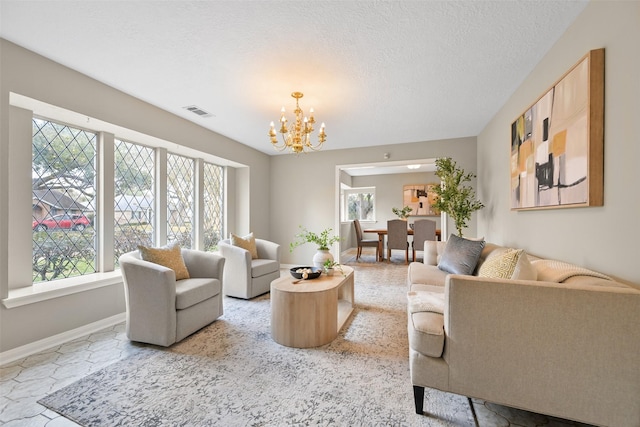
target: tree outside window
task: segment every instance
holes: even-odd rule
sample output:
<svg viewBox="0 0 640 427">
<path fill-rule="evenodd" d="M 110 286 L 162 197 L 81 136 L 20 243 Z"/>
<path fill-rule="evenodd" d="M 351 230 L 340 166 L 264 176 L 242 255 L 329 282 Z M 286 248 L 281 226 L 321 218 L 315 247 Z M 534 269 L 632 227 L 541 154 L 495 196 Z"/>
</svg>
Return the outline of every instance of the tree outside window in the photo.
<svg viewBox="0 0 640 427">
<path fill-rule="evenodd" d="M 343 208 L 343 221 L 352 221 L 356 219 L 363 221 L 375 221 L 375 188 L 371 187 L 366 188 L 354 188 L 343 191 Z"/>
</svg>

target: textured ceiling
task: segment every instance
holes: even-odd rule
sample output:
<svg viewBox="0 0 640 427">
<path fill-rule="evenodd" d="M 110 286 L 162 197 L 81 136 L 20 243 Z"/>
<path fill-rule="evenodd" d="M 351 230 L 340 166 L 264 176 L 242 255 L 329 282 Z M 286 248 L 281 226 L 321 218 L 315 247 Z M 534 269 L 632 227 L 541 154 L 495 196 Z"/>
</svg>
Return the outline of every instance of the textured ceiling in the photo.
<svg viewBox="0 0 640 427">
<path fill-rule="evenodd" d="M 477 135 L 586 5 L 586 1 L 301 1 L 0 1 L 0 36 L 157 106 L 266 153 L 275 154 L 267 135 L 269 121 L 277 121 L 282 105 L 290 112 L 295 104 L 290 92 L 302 91 L 305 95 L 300 104 L 304 111 L 314 107 L 318 121 L 326 122 L 328 138 L 324 150 L 473 136 Z M 200 118 L 182 107 L 196 105 L 214 115 L 207 118 Z"/>
</svg>

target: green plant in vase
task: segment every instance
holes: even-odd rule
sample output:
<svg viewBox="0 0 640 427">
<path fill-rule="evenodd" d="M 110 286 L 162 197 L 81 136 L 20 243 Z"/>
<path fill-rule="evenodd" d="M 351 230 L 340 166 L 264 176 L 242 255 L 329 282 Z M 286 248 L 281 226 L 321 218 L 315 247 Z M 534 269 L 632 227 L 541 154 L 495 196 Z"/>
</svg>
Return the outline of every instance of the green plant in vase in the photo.
<svg viewBox="0 0 640 427">
<path fill-rule="evenodd" d="M 324 271 L 328 276 L 332 276 L 334 274 L 334 270 L 338 270 L 344 275 L 341 265 L 333 260 L 329 259 L 327 259 L 323 264 Z"/>
<path fill-rule="evenodd" d="M 317 245 L 319 250 L 328 250 L 336 242 L 340 241 L 340 237 L 331 234 L 332 232 L 332 228 L 328 228 L 317 234 L 317 233 L 308 231 L 305 227 L 299 226 L 301 231 L 295 235 L 296 240 L 290 243 L 290 251 L 306 243 L 313 243 Z"/>
<path fill-rule="evenodd" d="M 334 259 L 332 255 L 329 251 L 329 248 L 336 242 L 340 241 L 340 237 L 336 236 L 332 234 L 332 228 L 327 228 L 319 233 L 311 232 L 304 227 L 300 226 L 300 233 L 296 234 L 296 240 L 290 243 L 290 252 L 297 247 L 306 243 L 313 243 L 317 245 L 318 249 L 317 253 L 313 256 L 313 262 L 315 267 L 322 269 L 325 261 L 329 259 L 333 261 Z"/>
<path fill-rule="evenodd" d="M 405 206 L 401 209 L 393 207 L 391 211 L 401 219 L 406 220 L 409 215 L 412 211 L 412 208 L 409 206 Z"/>
</svg>

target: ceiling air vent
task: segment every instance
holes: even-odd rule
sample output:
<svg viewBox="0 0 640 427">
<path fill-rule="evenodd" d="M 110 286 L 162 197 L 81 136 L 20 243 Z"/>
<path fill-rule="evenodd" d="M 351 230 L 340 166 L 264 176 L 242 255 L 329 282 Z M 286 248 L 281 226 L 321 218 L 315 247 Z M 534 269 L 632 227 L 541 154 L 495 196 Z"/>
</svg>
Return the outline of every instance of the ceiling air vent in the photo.
<svg viewBox="0 0 640 427">
<path fill-rule="evenodd" d="M 194 105 L 192 105 L 190 106 L 182 107 L 191 112 L 201 117 L 211 117 L 214 115 Z"/>
</svg>

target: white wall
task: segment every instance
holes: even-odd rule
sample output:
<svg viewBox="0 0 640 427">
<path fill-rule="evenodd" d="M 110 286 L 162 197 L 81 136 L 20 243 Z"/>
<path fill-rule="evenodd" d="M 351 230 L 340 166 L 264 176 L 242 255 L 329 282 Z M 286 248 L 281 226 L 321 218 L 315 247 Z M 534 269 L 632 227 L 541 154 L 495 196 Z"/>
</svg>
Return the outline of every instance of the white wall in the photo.
<svg viewBox="0 0 640 427">
<path fill-rule="evenodd" d="M 536 254 L 572 262 L 640 284 L 640 269 L 638 265 L 640 234 L 640 179 L 638 173 L 638 162 L 640 158 L 640 141 L 638 135 L 638 122 L 640 115 L 640 2 L 614 2 L 592 1 L 532 72 L 504 106 L 478 136 L 478 169 L 480 198 L 488 206 L 478 214 L 479 234 L 496 243 L 520 247 Z M 604 207 L 595 207 L 525 211 L 510 211 L 509 165 L 510 127 L 513 120 L 534 102 L 588 51 L 605 47 L 605 124 Z"/>
<path fill-rule="evenodd" d="M 384 153 L 390 153 L 390 161 L 433 158 L 449 156 L 468 172 L 476 172 L 476 137 L 411 143 L 398 145 L 354 149 L 322 151 L 306 155 L 280 155 L 272 157 L 271 180 L 271 237 L 283 246 L 283 263 L 301 264 L 310 262 L 316 249 L 312 244 L 305 244 L 289 253 L 289 243 L 293 241 L 300 225 L 306 226 L 309 230 L 318 232 L 330 227 L 336 230 L 337 201 L 336 190 L 336 165 L 384 162 Z M 385 210 L 391 206 L 400 206 L 402 188 L 387 195 L 376 192 L 378 200 Z M 469 236 L 476 236 L 475 213 L 467 231 Z M 334 248 L 332 252 L 335 258 L 338 249 Z M 330 146 L 331 142 L 329 139 L 325 145 Z"/>
<path fill-rule="evenodd" d="M 31 156 L 26 154 L 32 138 L 19 129 L 13 129 L 11 123 L 22 120 L 25 110 L 10 106 L 10 93 L 14 93 L 156 138 L 167 141 L 239 164 L 247 165 L 230 174 L 229 183 L 234 194 L 229 195 L 227 211 L 232 220 L 229 225 L 239 230 L 253 230 L 261 236 L 270 237 L 269 218 L 270 188 L 269 183 L 270 160 L 269 156 L 116 90 L 77 72 L 35 54 L 5 40 L 0 40 L 0 297 L 7 298 L 10 279 L 17 276 L 13 268 L 24 268 L 24 262 L 10 262 L 12 250 L 24 250 L 24 242 L 31 242 L 31 232 L 29 224 L 24 230 L 15 230 L 9 218 L 22 218 L 30 208 L 31 200 L 29 175 Z M 0 304 L 0 353 L 5 351 L 124 313 L 124 296 L 122 283 L 109 286 L 9 309 Z M 10 189 L 25 188 L 26 205 L 9 197 Z M 235 215 L 238 207 L 242 207 L 243 215 Z"/>
</svg>

